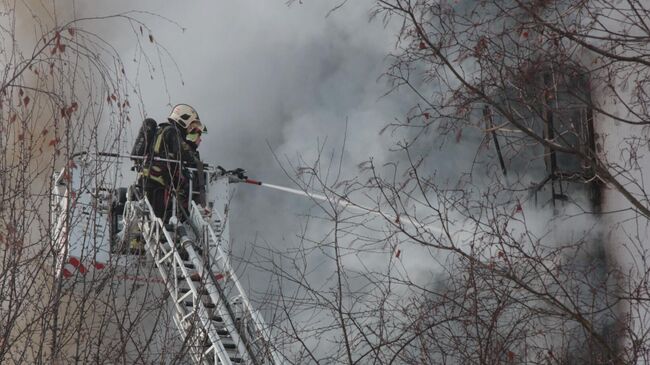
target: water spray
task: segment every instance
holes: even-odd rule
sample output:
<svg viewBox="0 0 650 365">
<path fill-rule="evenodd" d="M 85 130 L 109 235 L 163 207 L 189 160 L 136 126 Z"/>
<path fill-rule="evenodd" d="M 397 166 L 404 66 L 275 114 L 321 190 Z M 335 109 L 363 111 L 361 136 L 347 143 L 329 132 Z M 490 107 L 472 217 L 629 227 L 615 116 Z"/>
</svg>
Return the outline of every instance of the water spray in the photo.
<svg viewBox="0 0 650 365">
<path fill-rule="evenodd" d="M 348 200 L 343 200 L 342 198 L 336 199 L 331 199 L 323 195 L 292 188 L 265 183 L 251 179 L 247 179 L 242 182 L 254 185 L 261 186 L 280 191 L 300 196 L 311 198 L 316 200 L 332 202 L 341 207 L 348 208 L 361 212 L 368 213 L 393 221 L 397 226 L 402 222 L 417 228 L 426 228 L 435 233 L 443 234 L 447 233 L 442 228 L 430 225 L 417 224 L 411 220 L 401 221 L 398 217 L 381 212 L 353 203 Z"/>
</svg>

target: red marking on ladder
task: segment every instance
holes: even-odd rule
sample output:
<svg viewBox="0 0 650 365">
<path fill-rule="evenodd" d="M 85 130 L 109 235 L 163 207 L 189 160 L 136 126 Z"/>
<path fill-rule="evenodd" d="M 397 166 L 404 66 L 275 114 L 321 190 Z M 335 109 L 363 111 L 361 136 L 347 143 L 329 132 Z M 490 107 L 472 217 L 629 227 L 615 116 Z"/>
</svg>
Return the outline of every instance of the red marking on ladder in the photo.
<svg viewBox="0 0 650 365">
<path fill-rule="evenodd" d="M 70 258 L 69 256 L 68 262 L 76 268 L 77 267 L 80 265 L 80 261 L 76 258 L 71 256 Z"/>
<path fill-rule="evenodd" d="M 87 270 L 84 265 L 80 262 L 78 258 L 74 257 L 71 256 L 68 261 L 72 265 L 82 274 L 84 274 L 88 271 Z"/>
<path fill-rule="evenodd" d="M 89 269 L 82 263 L 78 257 L 70 256 L 67 261 L 66 266 L 63 270 L 63 277 L 67 278 L 71 277 L 76 270 L 78 272 L 85 276 L 89 271 Z M 92 268 L 98 270 L 102 270 L 106 267 L 105 263 L 98 262 L 92 261 Z"/>
</svg>

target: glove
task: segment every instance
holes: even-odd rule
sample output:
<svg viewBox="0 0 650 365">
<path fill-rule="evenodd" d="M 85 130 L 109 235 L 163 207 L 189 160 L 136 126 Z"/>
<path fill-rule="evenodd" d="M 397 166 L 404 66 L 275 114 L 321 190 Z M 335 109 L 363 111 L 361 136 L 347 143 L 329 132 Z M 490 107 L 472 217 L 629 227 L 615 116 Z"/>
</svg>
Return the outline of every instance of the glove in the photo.
<svg viewBox="0 0 650 365">
<path fill-rule="evenodd" d="M 246 180 L 248 178 L 245 174 L 246 172 L 245 170 L 241 168 L 236 168 L 238 169 L 230 170 L 228 173 L 235 176 L 240 179 L 242 180 Z"/>
<path fill-rule="evenodd" d="M 239 168 L 232 170 L 226 170 L 221 166 L 217 166 L 217 169 L 222 176 L 224 175 L 228 175 L 230 180 L 230 182 L 240 182 L 245 180 L 248 179 L 245 169 Z"/>
</svg>

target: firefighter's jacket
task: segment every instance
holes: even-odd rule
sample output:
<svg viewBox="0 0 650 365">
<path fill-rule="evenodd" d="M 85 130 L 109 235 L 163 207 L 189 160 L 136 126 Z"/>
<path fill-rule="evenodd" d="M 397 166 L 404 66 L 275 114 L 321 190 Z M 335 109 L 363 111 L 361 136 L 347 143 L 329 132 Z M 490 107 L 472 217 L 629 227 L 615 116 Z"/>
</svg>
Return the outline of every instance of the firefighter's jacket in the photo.
<svg viewBox="0 0 650 365">
<path fill-rule="evenodd" d="M 186 131 L 170 123 L 161 123 L 158 128 L 152 149 L 152 157 L 175 161 L 174 162 L 150 160 L 145 162 L 144 166 L 141 172 L 142 176 L 162 186 L 171 188 L 177 193 L 184 194 L 188 188 L 190 175 L 186 168 L 189 167 L 196 167 L 200 160 L 199 153 L 185 139 L 186 135 Z"/>
</svg>

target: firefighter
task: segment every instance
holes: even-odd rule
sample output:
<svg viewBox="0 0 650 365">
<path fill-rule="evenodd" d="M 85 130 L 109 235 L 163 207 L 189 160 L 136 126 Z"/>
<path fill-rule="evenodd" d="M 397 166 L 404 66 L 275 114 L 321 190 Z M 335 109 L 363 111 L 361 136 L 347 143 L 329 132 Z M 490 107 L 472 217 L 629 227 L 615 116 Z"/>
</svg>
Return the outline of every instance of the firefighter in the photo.
<svg viewBox="0 0 650 365">
<path fill-rule="evenodd" d="M 156 216 L 167 222 L 172 215 L 171 208 L 172 197 L 176 197 L 177 204 L 187 212 L 189 197 L 189 181 L 191 176 L 186 167 L 202 167 L 202 163 L 197 149 L 201 140 L 201 135 L 208 131 L 200 120 L 199 116 L 194 108 L 186 104 L 179 104 L 174 106 L 166 122 L 159 125 L 153 140 L 151 159 L 145 163 L 140 173 L 140 182 Z M 185 213 L 177 214 L 180 221 L 185 221 Z M 169 161 L 159 161 L 163 159 Z"/>
</svg>

